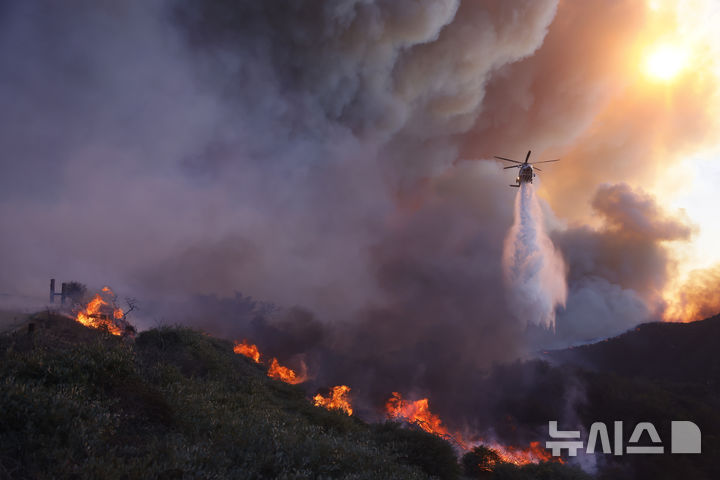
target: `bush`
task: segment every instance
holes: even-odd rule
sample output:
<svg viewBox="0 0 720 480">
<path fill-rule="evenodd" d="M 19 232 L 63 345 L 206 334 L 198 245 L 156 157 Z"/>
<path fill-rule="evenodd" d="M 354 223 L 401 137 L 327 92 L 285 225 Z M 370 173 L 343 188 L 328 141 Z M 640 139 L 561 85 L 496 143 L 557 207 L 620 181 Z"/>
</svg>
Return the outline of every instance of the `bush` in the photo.
<svg viewBox="0 0 720 480">
<path fill-rule="evenodd" d="M 495 451 L 484 446 L 480 445 L 463 455 L 462 460 L 463 469 L 466 476 L 479 479 L 492 478 L 492 473 L 496 466 L 502 462 L 501 458 Z"/>
<path fill-rule="evenodd" d="M 460 473 L 460 469 L 454 449 L 448 441 L 436 435 L 427 432 L 413 425 L 408 426 L 395 422 L 387 422 L 372 426 L 376 442 L 381 446 L 388 449 L 398 456 L 399 460 L 406 464 L 420 467 L 426 474 L 446 480 L 457 479 Z"/>
</svg>

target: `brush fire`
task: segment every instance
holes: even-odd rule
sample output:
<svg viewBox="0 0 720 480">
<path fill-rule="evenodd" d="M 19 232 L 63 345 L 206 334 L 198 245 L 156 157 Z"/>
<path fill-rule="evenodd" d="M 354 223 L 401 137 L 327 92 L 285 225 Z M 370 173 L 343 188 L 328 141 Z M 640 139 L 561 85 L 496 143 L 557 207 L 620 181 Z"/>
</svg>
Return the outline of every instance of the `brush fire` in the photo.
<svg viewBox="0 0 720 480">
<path fill-rule="evenodd" d="M 456 439 L 451 436 L 446 427 L 442 425 L 441 419 L 436 415 L 430 412 L 429 405 L 429 400 L 426 398 L 414 401 L 407 401 L 397 392 L 393 392 L 391 397 L 386 403 L 386 410 L 388 418 L 395 420 L 402 420 L 418 426 L 427 432 L 435 434 L 444 437 Z M 460 441 L 456 440 L 457 443 L 462 445 Z"/>
<path fill-rule="evenodd" d="M 308 376 L 303 373 L 297 373 L 293 370 L 280 364 L 276 358 L 273 358 L 268 369 L 268 377 L 276 379 L 291 384 L 297 384 L 305 382 Z"/>
<path fill-rule="evenodd" d="M 466 442 L 459 432 L 451 433 L 437 414 L 431 412 L 428 397 L 412 401 L 404 399 L 400 393 L 394 391 L 385 404 L 385 413 L 390 420 L 401 421 L 414 425 L 429 433 L 445 438 L 465 451 L 482 444 L 496 452 L 501 461 L 519 466 L 534 463 L 553 461 L 563 462 L 560 458 L 552 457 L 550 452 L 541 446 L 540 442 L 531 442 L 528 447 L 505 446 L 495 442 L 487 442 L 478 437 L 474 437 L 472 442 Z M 349 415 L 354 414 L 349 395 L 351 388 L 346 385 L 338 385 L 330 388 L 327 396 L 318 393 L 312 399 L 315 406 L 341 411 Z M 303 373 L 299 374 L 293 370 L 280 364 L 276 358 L 272 358 L 268 367 L 267 376 L 292 384 L 298 384 L 307 381 L 306 368 L 303 363 Z M 250 359 L 260 364 L 261 354 L 258 347 L 247 340 L 235 341 L 233 351 Z"/>
<path fill-rule="evenodd" d="M 260 363 L 260 354 L 259 350 L 257 346 L 253 344 L 249 344 L 246 339 L 241 342 L 235 342 L 234 351 L 236 354 L 240 354 L 245 356 L 253 360 L 257 363 Z"/>
<path fill-rule="evenodd" d="M 122 335 L 126 330 L 125 314 L 122 309 L 115 305 L 115 295 L 109 287 L 106 286 L 90 300 L 84 308 L 82 308 L 76 313 L 75 320 L 81 324 L 91 328 L 100 329 L 105 328 L 112 334 L 118 336 Z"/>
<path fill-rule="evenodd" d="M 552 457 L 551 453 L 541 445 L 539 441 L 534 441 L 526 448 L 499 445 L 495 443 L 484 444 L 489 448 L 495 451 L 504 463 L 511 463 L 519 466 L 531 463 L 538 463 L 550 461 L 556 461 L 560 463 L 565 463 L 560 457 Z"/>
<path fill-rule="evenodd" d="M 538 442 L 531 442 L 529 446 L 525 448 L 513 446 L 507 446 L 494 442 L 487 442 L 478 437 L 471 442 L 464 441 L 460 432 L 452 433 L 443 425 L 439 416 L 430 411 L 428 398 L 412 401 L 405 400 L 399 392 L 393 392 L 391 397 L 386 403 L 386 412 L 389 419 L 399 420 L 416 425 L 425 431 L 448 439 L 464 450 L 469 450 L 476 445 L 484 445 L 496 452 L 501 461 L 519 466 L 534 463 L 553 461 L 564 462 L 558 457 L 552 457 L 551 453 Z"/>
<path fill-rule="evenodd" d="M 288 367 L 281 365 L 276 358 L 272 358 L 268 367 L 267 375 L 271 378 L 279 380 L 291 384 L 297 384 L 305 382 L 307 379 L 306 368 L 304 363 L 301 365 L 302 369 L 300 373 Z M 258 348 L 255 344 L 250 344 L 246 339 L 241 342 L 235 342 L 233 350 L 236 353 L 247 357 L 251 359 L 256 363 L 260 363 L 261 354 Z"/>
<path fill-rule="evenodd" d="M 350 415 L 354 414 L 352 409 L 349 397 L 350 387 L 342 385 L 332 387 L 332 388 L 328 396 L 324 397 L 320 394 L 314 395 L 313 400 L 315 405 L 323 407 L 329 410 L 340 410 Z"/>
</svg>

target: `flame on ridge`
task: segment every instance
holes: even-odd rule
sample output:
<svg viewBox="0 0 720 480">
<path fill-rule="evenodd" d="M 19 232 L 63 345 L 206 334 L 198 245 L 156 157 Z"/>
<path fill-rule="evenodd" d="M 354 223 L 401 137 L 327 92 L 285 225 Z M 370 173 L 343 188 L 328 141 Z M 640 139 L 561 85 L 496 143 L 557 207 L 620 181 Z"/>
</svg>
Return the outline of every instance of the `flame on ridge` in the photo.
<svg viewBox="0 0 720 480">
<path fill-rule="evenodd" d="M 308 379 L 305 373 L 298 374 L 293 370 L 280 364 L 276 358 L 272 358 L 267 375 L 271 378 L 277 379 L 290 384 L 297 384 L 305 382 Z"/>
<path fill-rule="evenodd" d="M 243 355 L 253 360 L 257 363 L 260 363 L 260 353 L 258 347 L 254 344 L 250 344 L 247 340 L 243 339 L 241 343 L 236 341 L 233 349 L 234 353 Z"/>
<path fill-rule="evenodd" d="M 404 399 L 400 393 L 394 391 L 385 406 L 388 418 L 416 425 L 423 430 L 451 441 L 464 450 L 468 451 L 473 447 L 481 444 L 494 451 L 502 462 L 520 466 L 532 463 L 538 463 L 550 461 L 564 462 L 561 458 L 555 457 L 537 441 L 531 442 L 528 447 L 508 446 L 493 442 L 485 442 L 482 438 L 476 439 L 470 444 L 466 443 L 459 432 L 451 433 L 437 414 L 431 413 L 428 397 L 412 401 Z M 325 396 L 318 394 L 313 397 L 313 401 L 316 406 L 343 411 L 349 415 L 353 415 L 353 411 L 349 396 L 351 388 L 346 385 L 339 385 L 331 388 L 329 394 Z M 293 370 L 280 364 L 273 356 L 268 367 L 267 375 L 271 378 L 277 379 L 291 384 L 298 384 L 307 380 L 306 368 L 304 364 L 302 373 L 298 374 Z M 259 349 L 255 344 L 250 344 L 246 339 L 241 342 L 236 341 L 233 349 L 235 353 L 243 355 L 260 364 L 261 355 Z"/>
<path fill-rule="evenodd" d="M 298 384 L 307 381 L 307 369 L 304 363 L 301 364 L 302 370 L 299 374 L 294 370 L 288 367 L 281 365 L 276 358 L 272 358 L 268 367 L 267 375 L 271 378 L 279 380 L 291 384 Z M 236 354 L 243 355 L 251 359 L 256 363 L 260 363 L 261 354 L 258 348 L 255 344 L 251 344 L 245 339 L 240 342 L 235 342 L 233 350 Z"/>
<path fill-rule="evenodd" d="M 330 410 L 335 409 L 343 411 L 349 415 L 353 415 L 353 411 L 348 394 L 351 389 L 347 385 L 332 386 L 332 388 L 328 396 L 324 397 L 320 394 L 315 395 L 313 398 L 315 406 L 321 406 Z"/>
<path fill-rule="evenodd" d="M 428 398 L 412 401 L 405 400 L 399 392 L 393 392 L 391 397 L 386 403 L 387 416 L 391 419 L 404 421 L 416 425 L 425 431 L 434 434 L 452 441 L 462 449 L 468 451 L 473 447 L 481 444 L 496 452 L 502 462 L 509 463 L 520 466 L 532 463 L 538 463 L 552 461 L 564 463 L 561 458 L 552 456 L 550 451 L 544 448 L 539 441 L 531 442 L 528 447 L 508 446 L 493 442 L 486 442 L 481 438 L 474 441 L 470 444 L 466 443 L 459 432 L 451 433 L 446 426 L 442 424 L 440 417 L 430 411 Z"/>
</svg>

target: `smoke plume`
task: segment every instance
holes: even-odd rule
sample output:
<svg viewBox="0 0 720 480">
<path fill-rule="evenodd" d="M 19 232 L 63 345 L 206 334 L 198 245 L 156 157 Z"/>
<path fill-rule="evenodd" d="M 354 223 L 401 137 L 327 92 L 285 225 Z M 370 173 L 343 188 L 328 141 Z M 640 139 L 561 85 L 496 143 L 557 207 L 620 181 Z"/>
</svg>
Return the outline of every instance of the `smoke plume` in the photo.
<svg viewBox="0 0 720 480">
<path fill-rule="evenodd" d="M 532 183 L 522 183 L 516 197 L 514 214 L 515 218 L 504 244 L 503 261 L 505 283 L 508 290 L 508 302 L 510 310 L 521 322 L 527 322 L 555 329 L 555 307 L 564 306 L 567 298 L 566 268 L 562 258 L 545 231 L 542 212 Z"/>
<path fill-rule="evenodd" d="M 618 334 L 642 322 L 661 320 L 660 314 L 665 306 L 661 293 L 666 284 L 677 275 L 677 266 L 668 249 L 668 243 L 688 241 L 696 229 L 680 211 L 669 211 L 654 197 L 640 189 L 621 183 L 600 185 L 595 192 L 591 204 L 599 225 L 593 228 L 586 225 L 570 227 L 553 233 L 554 242 L 562 252 L 569 266 L 568 279 L 569 290 L 567 308 L 558 312 L 556 340 L 587 341 Z"/>
</svg>

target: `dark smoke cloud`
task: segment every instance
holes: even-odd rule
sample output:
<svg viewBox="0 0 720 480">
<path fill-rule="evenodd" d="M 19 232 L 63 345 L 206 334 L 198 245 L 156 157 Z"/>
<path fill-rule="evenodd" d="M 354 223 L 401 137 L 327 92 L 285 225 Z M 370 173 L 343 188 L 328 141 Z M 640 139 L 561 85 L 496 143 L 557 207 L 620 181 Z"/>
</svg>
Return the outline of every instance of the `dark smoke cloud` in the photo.
<svg viewBox="0 0 720 480">
<path fill-rule="evenodd" d="M 206 297 L 193 312 L 181 307 L 187 322 L 206 325 L 235 337 L 246 336 L 257 342 L 266 353 L 292 363 L 303 357 L 319 386 L 347 383 L 356 391 L 356 401 L 361 405 L 378 407 L 393 390 L 436 397 L 439 406 L 449 412 L 460 394 L 456 386 L 465 383 L 469 371 L 479 373 L 496 361 L 511 360 L 524 351 L 523 327 L 508 315 L 501 278 L 502 241 L 512 218 L 512 192 L 508 192 L 492 164 L 463 164 L 451 175 L 439 177 L 424 185 L 423 204 L 413 206 L 413 214 L 401 214 L 388 224 L 385 238 L 372 249 L 369 266 L 383 293 L 364 307 L 326 324 L 307 311 L 281 309 L 274 311 L 263 310 L 247 299 L 223 300 Z M 486 189 L 476 189 L 478 182 L 491 176 L 497 181 Z M 238 322 L 229 326 L 221 318 L 232 318 Z"/>
</svg>

